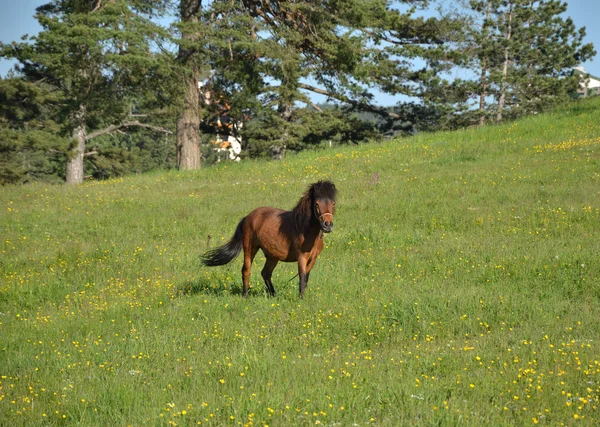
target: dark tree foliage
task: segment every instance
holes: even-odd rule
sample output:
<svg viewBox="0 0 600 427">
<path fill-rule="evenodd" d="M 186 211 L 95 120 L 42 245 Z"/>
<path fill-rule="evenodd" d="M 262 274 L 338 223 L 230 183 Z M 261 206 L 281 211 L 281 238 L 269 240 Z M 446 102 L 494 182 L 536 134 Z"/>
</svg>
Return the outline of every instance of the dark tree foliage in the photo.
<svg viewBox="0 0 600 427">
<path fill-rule="evenodd" d="M 33 83 L 17 78 L 0 79 L 0 183 L 19 183 L 39 180 L 54 181 L 61 175 L 64 168 L 65 159 L 64 154 L 69 142 L 60 136 L 60 127 L 55 121 L 59 106 L 62 101 L 61 94 L 52 87 L 41 82 Z"/>
<path fill-rule="evenodd" d="M 506 106 L 509 117 L 517 117 L 528 114 L 538 113 L 553 106 L 558 102 L 568 99 L 569 93 L 575 91 L 579 82 L 577 77 L 572 75 L 572 68 L 596 55 L 592 43 L 583 44 L 583 39 L 586 33 L 585 28 L 577 29 L 571 18 L 562 18 L 567 8 L 567 3 L 559 0 L 521 0 L 514 3 L 514 18 L 515 24 L 511 41 L 509 70 L 506 77 L 508 101 Z"/>
<path fill-rule="evenodd" d="M 500 121 L 504 119 L 542 112 L 569 98 L 569 93 L 575 90 L 578 84 L 578 77 L 572 75 L 572 68 L 596 55 L 591 43 L 584 44 L 585 28 L 577 29 L 571 18 L 563 16 L 568 5 L 560 0 L 469 0 L 463 7 L 453 11 L 458 20 L 462 19 L 465 25 L 463 30 L 457 34 L 454 44 L 456 50 L 461 53 L 456 63 L 457 67 L 471 71 L 473 78 L 456 80 L 445 85 L 444 89 L 431 98 L 455 112 L 460 110 L 459 103 L 466 107 L 458 117 L 468 118 L 467 122 L 481 125 L 490 120 Z"/>
<path fill-rule="evenodd" d="M 81 183 L 84 177 L 85 159 L 91 155 L 86 148 L 87 142 L 94 137 L 101 135 L 103 130 L 123 127 L 139 90 L 147 83 L 146 75 L 152 74 L 152 70 L 160 67 L 160 63 L 150 50 L 151 41 L 160 35 L 159 27 L 152 22 L 148 15 L 163 3 L 156 0 L 139 0 L 54 0 L 38 8 L 36 17 L 42 28 L 39 34 L 22 42 L 1 46 L 0 55 L 19 60 L 18 73 L 28 82 L 44 82 L 62 95 L 53 119 L 59 126 L 57 135 L 70 141 L 66 151 L 66 182 L 71 183 Z"/>
<path fill-rule="evenodd" d="M 448 19 L 415 17 L 415 11 L 428 5 L 427 1 L 364 2 L 356 0 L 336 1 L 262 1 L 244 0 L 240 2 L 218 1 L 212 3 L 202 18 L 210 30 L 202 41 L 211 47 L 205 50 L 211 71 L 211 84 L 218 98 L 223 98 L 232 106 L 229 114 L 237 120 L 251 119 L 243 132 L 249 153 L 275 153 L 328 143 L 332 134 L 343 135 L 346 142 L 357 142 L 348 138 L 357 136 L 361 139 L 375 133 L 371 124 L 355 119 L 343 120 L 321 111 L 311 100 L 314 95 L 319 94 L 344 106 L 344 111 L 369 111 L 386 118 L 386 122 L 404 120 L 397 113 L 373 104 L 375 89 L 389 93 L 420 97 L 438 72 L 451 66 L 453 51 L 445 49 L 444 41 L 454 22 Z M 351 132 L 347 126 L 356 127 Z"/>
<path fill-rule="evenodd" d="M 35 14 L 43 29 L 38 35 L 0 46 L 0 56 L 19 61 L 11 77 L 0 81 L 0 183 L 13 183 L 37 180 L 80 182 L 87 176 L 99 179 L 163 168 L 194 169 L 222 158 L 215 150 L 216 133 L 240 136 L 243 142 L 242 157 L 278 157 L 305 149 L 366 142 L 392 136 L 470 126 L 540 112 L 564 100 L 579 82 L 570 70 L 595 55 L 592 44 L 584 44 L 585 28 L 578 29 L 570 18 L 565 17 L 566 4 L 560 0 L 463 0 L 434 17 L 430 12 L 435 2 L 423 0 L 212 0 L 49 0 Z M 376 93 L 401 96 L 405 100 L 394 106 L 377 106 Z"/>
</svg>

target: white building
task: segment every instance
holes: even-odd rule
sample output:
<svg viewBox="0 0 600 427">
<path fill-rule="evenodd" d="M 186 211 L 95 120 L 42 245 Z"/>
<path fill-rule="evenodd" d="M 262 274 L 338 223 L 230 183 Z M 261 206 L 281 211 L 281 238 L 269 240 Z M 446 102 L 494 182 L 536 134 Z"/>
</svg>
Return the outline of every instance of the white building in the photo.
<svg viewBox="0 0 600 427">
<path fill-rule="evenodd" d="M 218 105 L 220 100 L 214 100 L 214 95 L 209 82 L 203 82 L 199 81 L 198 85 L 201 101 L 204 105 L 209 106 L 216 102 L 219 107 L 219 112 L 214 123 L 216 132 L 215 137 L 211 142 L 214 146 L 214 150 L 219 153 L 227 153 L 227 157 L 231 160 L 236 161 L 241 161 L 239 156 L 242 150 L 242 140 L 239 131 L 244 124 L 241 122 L 233 122 L 228 116 L 229 107 L 226 102 L 222 106 Z M 221 161 L 220 155 L 216 161 Z"/>
<path fill-rule="evenodd" d="M 580 76 L 580 83 L 579 88 L 577 91 L 579 97 L 586 97 L 600 95 L 600 78 L 593 76 L 588 73 L 586 73 L 584 67 L 574 67 L 574 73 Z"/>
</svg>

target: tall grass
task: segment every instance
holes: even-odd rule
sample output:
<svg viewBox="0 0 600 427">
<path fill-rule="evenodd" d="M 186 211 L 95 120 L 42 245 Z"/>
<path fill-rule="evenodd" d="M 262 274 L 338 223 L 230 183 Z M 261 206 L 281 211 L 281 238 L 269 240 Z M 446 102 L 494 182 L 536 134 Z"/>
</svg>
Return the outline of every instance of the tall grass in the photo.
<svg viewBox="0 0 600 427">
<path fill-rule="evenodd" d="M 192 173 L 158 173 L 73 187 L 33 185 L 0 189 L 0 424 L 5 425 L 395 425 L 593 425 L 597 423 L 600 388 L 600 222 L 600 100 L 590 100 L 547 114 L 504 125 L 464 131 L 430 134 L 378 144 L 299 154 L 280 162 L 229 163 Z M 256 256 L 249 299 L 241 299 L 241 258 L 220 268 L 201 268 L 198 256 L 231 236 L 239 219 L 260 205 L 291 208 L 311 181 L 330 177 L 340 190 L 335 231 L 326 237 L 326 246 L 312 273 L 304 301 L 299 299 L 294 264 L 279 264 L 272 278 L 279 296 L 266 298 L 260 274 L 264 257 Z"/>
</svg>

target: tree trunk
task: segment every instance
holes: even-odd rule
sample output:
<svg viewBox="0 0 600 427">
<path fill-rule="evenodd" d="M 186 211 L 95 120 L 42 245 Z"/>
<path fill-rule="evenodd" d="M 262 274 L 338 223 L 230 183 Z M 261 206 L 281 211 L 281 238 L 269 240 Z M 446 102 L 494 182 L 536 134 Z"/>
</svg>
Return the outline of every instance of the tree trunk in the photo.
<svg viewBox="0 0 600 427">
<path fill-rule="evenodd" d="M 508 74 L 509 54 L 509 43 L 511 38 L 512 12 L 513 4 L 512 0 L 509 3 L 508 21 L 508 25 L 506 37 L 506 46 L 504 50 L 504 61 L 502 78 L 502 82 L 500 91 L 500 95 L 498 103 L 497 122 L 501 121 L 503 116 L 503 110 L 505 102 L 506 86 L 507 78 Z"/>
<path fill-rule="evenodd" d="M 195 48 L 185 48 L 180 46 L 178 59 L 187 69 L 184 79 L 184 104 L 177 121 L 177 156 L 179 170 L 188 170 L 199 169 L 201 163 L 200 140 L 200 122 L 199 109 L 200 95 L 198 86 L 200 77 L 199 67 L 197 63 L 197 52 Z M 197 29 L 192 26 L 192 30 L 185 28 L 185 24 L 194 24 L 198 22 L 202 4 L 201 0 L 180 0 L 180 18 L 184 26 L 182 30 L 182 38 L 188 46 L 198 39 Z"/>
<path fill-rule="evenodd" d="M 280 100 L 280 102 L 278 108 L 278 114 L 280 118 L 287 122 L 291 121 L 293 113 L 293 100 Z"/>
<path fill-rule="evenodd" d="M 479 105 L 479 125 L 482 126 L 485 124 L 485 99 L 487 95 L 487 58 L 483 58 L 481 74 L 481 89 Z"/>
<path fill-rule="evenodd" d="M 479 107 L 479 125 L 483 126 L 485 122 L 485 101 L 487 94 L 487 52 L 484 50 L 481 67 L 481 80 L 480 78 L 481 89 Z M 489 21 L 491 9 L 491 0 L 488 0 L 487 5 L 486 17 L 483 28 L 483 38 L 485 42 L 487 42 Z"/>
<path fill-rule="evenodd" d="M 86 144 L 86 137 L 85 116 L 86 110 L 85 106 L 80 106 L 79 110 L 74 115 L 73 120 L 75 125 L 73 130 L 72 137 L 76 141 L 76 145 L 69 155 L 66 166 L 66 184 L 80 184 L 83 182 L 84 170 L 84 160 Z"/>
<path fill-rule="evenodd" d="M 285 141 L 288 141 L 289 133 L 287 128 L 287 124 L 293 120 L 293 114 L 294 110 L 293 99 L 289 97 L 282 96 L 279 101 L 278 110 L 278 114 L 281 119 L 286 122 L 282 130 L 282 134 L 281 139 L 284 143 L 280 145 L 272 145 L 270 148 L 271 156 L 272 160 L 282 160 L 285 156 L 286 146 Z"/>
<path fill-rule="evenodd" d="M 178 166 L 180 170 L 190 170 L 199 169 L 201 163 L 200 140 L 199 91 L 198 87 L 199 73 L 195 69 L 191 76 L 187 77 L 185 82 L 184 105 L 182 110 L 179 115 L 177 123 L 177 142 Z"/>
<path fill-rule="evenodd" d="M 277 145 L 273 145 L 270 147 L 270 151 L 272 160 L 283 160 L 285 156 L 286 147 L 285 144 L 282 146 Z"/>
</svg>

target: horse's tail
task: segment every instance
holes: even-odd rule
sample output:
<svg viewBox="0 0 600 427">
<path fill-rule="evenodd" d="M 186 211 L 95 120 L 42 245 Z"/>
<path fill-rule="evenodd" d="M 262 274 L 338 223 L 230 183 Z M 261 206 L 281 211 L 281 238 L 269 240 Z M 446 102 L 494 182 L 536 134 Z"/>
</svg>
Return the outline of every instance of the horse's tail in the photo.
<svg viewBox="0 0 600 427">
<path fill-rule="evenodd" d="M 243 233 L 242 229 L 245 218 L 243 218 L 238 224 L 233 236 L 228 243 L 225 244 L 212 250 L 207 251 L 202 257 L 202 264 L 206 266 L 217 266 L 227 264 L 239 255 L 243 245 Z"/>
</svg>

